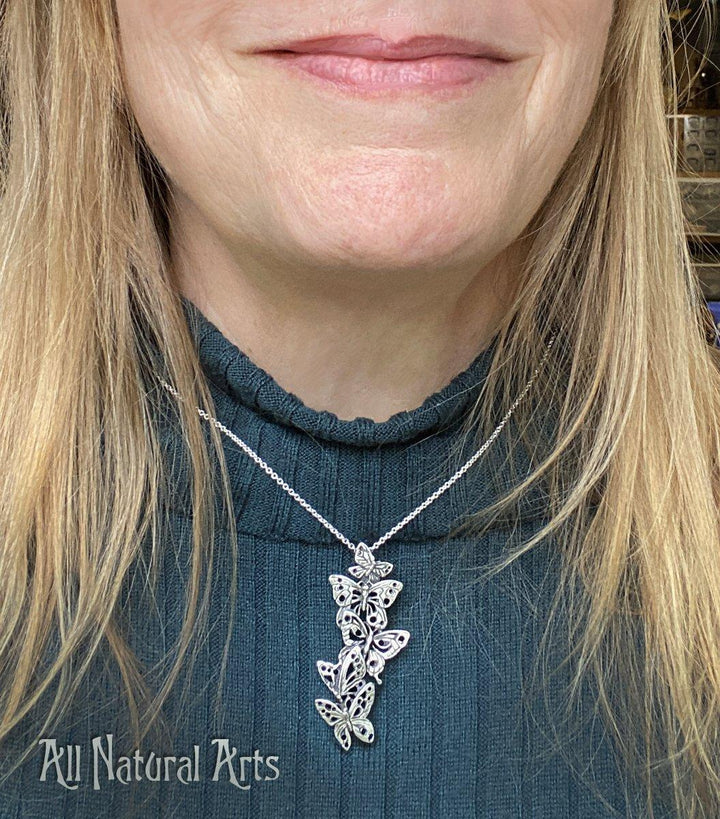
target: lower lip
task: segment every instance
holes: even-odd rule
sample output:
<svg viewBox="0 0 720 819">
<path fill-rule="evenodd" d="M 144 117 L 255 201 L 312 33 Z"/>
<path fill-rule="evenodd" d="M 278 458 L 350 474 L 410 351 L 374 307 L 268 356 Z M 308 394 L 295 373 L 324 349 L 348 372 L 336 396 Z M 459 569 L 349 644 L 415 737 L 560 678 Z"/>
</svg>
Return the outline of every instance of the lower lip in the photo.
<svg viewBox="0 0 720 819">
<path fill-rule="evenodd" d="M 498 75 L 512 65 L 510 61 L 460 55 L 439 55 L 413 60 L 384 60 L 345 55 L 324 53 L 265 52 L 266 56 L 300 73 L 314 77 L 341 90 L 359 93 L 393 92 L 415 90 L 429 92 L 466 87 Z"/>
</svg>

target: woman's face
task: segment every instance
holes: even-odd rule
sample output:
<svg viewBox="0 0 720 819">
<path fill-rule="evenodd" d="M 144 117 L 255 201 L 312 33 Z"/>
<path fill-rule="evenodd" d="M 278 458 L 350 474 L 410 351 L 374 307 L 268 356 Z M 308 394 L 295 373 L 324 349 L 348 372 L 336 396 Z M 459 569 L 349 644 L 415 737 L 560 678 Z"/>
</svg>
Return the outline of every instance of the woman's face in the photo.
<svg viewBox="0 0 720 819">
<path fill-rule="evenodd" d="M 284 265 L 388 270 L 488 263 L 519 236 L 544 199 L 588 118 L 597 88 L 612 12 L 611 0 L 360 0 L 116 0 L 123 64 L 131 106 L 148 144 L 168 174 L 179 202 L 208 224 L 240 258 L 270 259 Z M 513 57 L 482 80 L 450 87 L 424 86 L 363 90 L 322 81 L 260 51 L 281 48 L 292 41 L 346 34 L 372 34 L 395 43 L 417 35 L 439 34 L 493 44 Z M 457 57 L 444 58 L 464 71 L 469 65 Z"/>
</svg>

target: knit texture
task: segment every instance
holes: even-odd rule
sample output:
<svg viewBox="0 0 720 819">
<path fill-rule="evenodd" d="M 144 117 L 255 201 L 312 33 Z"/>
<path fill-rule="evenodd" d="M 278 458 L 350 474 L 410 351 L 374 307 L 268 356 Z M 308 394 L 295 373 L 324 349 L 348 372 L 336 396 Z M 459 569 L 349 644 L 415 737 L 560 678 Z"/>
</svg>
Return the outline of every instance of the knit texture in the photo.
<svg viewBox="0 0 720 819">
<path fill-rule="evenodd" d="M 225 528 L 217 531 L 209 611 L 210 632 L 202 642 L 193 669 L 170 696 L 164 712 L 175 731 L 171 745 L 141 747 L 142 753 L 193 757 L 197 745 L 197 781 L 179 782 L 176 763 L 169 763 L 169 778 L 151 782 L 143 764 L 135 787 L 109 778 L 107 763 L 94 764 L 92 738 L 114 734 L 114 764 L 134 750 L 123 732 L 123 714 L 111 673 L 98 664 L 60 728 L 51 733 L 59 745 L 79 744 L 81 781 L 70 791 L 57 782 L 57 766 L 39 781 L 45 753 L 43 747 L 0 788 L 0 816 L 127 817 L 133 804 L 141 817 L 397 817 L 533 817 L 537 819 L 644 816 L 639 790 L 626 782 L 588 695 L 579 733 L 562 732 L 562 710 L 567 674 L 556 670 L 544 696 L 541 681 L 529 679 L 557 580 L 558 556 L 555 544 L 546 539 L 490 581 L 472 582 L 481 568 L 508 548 L 530 538 L 545 520 L 546 498 L 535 487 L 481 538 L 448 537 L 449 530 L 471 511 L 482 508 L 510 485 L 510 461 L 521 475 L 529 463 L 527 453 L 514 445 L 511 423 L 477 463 L 457 484 L 376 551 L 377 559 L 393 563 L 392 577 L 404 583 L 396 602 L 388 609 L 388 627 L 409 630 L 409 644 L 386 664 L 369 717 L 377 735 L 371 745 L 356 740 L 345 753 L 315 708 L 315 698 L 332 698 L 316 669 L 316 660 L 335 662 L 343 644 L 328 576 L 348 573 L 353 554 L 223 435 L 238 534 L 237 593 L 220 709 L 214 707 L 228 623 L 232 553 Z M 343 421 L 331 412 L 311 409 L 235 346 L 186 298 L 182 303 L 215 404 L 217 418 L 239 436 L 351 541 L 373 543 L 436 489 L 476 448 L 470 440 L 460 454 L 450 452 L 462 419 L 480 393 L 492 362 L 497 338 L 462 372 L 418 406 L 379 423 L 364 417 Z M 168 411 L 158 421 L 171 477 L 164 508 L 167 532 L 158 588 L 153 598 L 134 572 L 125 586 L 126 626 L 132 647 L 148 667 L 160 662 L 179 635 L 189 566 L 191 527 L 188 466 L 166 393 Z M 559 631 L 556 663 L 568 648 Z"/>
</svg>

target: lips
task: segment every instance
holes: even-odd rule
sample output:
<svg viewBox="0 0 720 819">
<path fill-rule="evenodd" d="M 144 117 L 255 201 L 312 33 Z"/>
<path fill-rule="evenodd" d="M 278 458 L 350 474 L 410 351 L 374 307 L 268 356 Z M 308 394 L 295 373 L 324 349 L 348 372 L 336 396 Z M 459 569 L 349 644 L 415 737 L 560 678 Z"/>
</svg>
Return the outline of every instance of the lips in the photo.
<svg viewBox="0 0 720 819">
<path fill-rule="evenodd" d="M 291 42 L 274 49 L 274 53 L 290 52 L 295 53 L 317 54 L 321 53 L 361 57 L 376 60 L 413 60 L 427 57 L 460 55 L 480 57 L 496 60 L 508 60 L 512 57 L 506 50 L 496 44 L 480 42 L 444 36 L 416 36 L 400 42 L 389 42 L 375 35 L 348 35 L 317 38 Z"/>
<path fill-rule="evenodd" d="M 514 60 L 506 51 L 494 44 L 442 36 L 416 36 L 402 41 L 389 42 L 376 35 L 349 35 L 308 39 L 284 43 L 272 50 L 262 50 L 260 54 L 293 71 L 329 83 L 335 88 L 363 95 L 386 95 L 416 89 L 428 92 L 449 92 L 452 88 L 460 94 L 463 88 L 472 86 L 508 70 Z"/>
</svg>

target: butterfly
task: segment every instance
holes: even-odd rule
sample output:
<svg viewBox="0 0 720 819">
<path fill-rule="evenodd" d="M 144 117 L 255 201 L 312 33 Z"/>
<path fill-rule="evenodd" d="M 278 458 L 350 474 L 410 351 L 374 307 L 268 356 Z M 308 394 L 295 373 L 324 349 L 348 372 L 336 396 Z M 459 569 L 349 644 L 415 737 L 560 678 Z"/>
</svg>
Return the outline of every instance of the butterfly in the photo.
<svg viewBox="0 0 720 819">
<path fill-rule="evenodd" d="M 350 749 L 352 733 L 363 742 L 371 744 L 374 740 L 374 727 L 367 717 L 374 700 L 375 688 L 373 682 L 367 682 L 362 686 L 348 705 L 338 703 L 323 699 L 316 699 L 315 704 L 318 711 L 323 718 L 334 730 L 335 737 L 345 751 Z"/>
<path fill-rule="evenodd" d="M 392 605 L 403 586 L 402 582 L 395 580 L 383 580 L 370 585 L 357 583 L 349 578 L 338 574 L 334 574 L 329 577 L 335 602 L 341 607 L 350 607 L 358 614 L 364 616 L 367 624 L 374 630 L 383 629 L 387 623 L 387 615 L 385 609 Z"/>
<path fill-rule="evenodd" d="M 340 652 L 340 659 L 343 659 L 352 652 L 354 647 L 364 645 L 363 653 L 365 658 L 367 673 L 381 683 L 380 674 L 384 670 L 385 662 L 398 654 L 408 643 L 410 636 L 409 632 L 401 629 L 373 632 L 351 608 L 345 607 L 338 611 L 337 621 L 340 626 L 345 647 Z"/>
<path fill-rule="evenodd" d="M 370 548 L 365 543 L 361 542 L 357 546 L 355 550 L 355 555 L 357 564 L 350 567 L 349 572 L 356 578 L 361 580 L 366 580 L 372 583 L 388 575 L 393 570 L 393 564 L 385 561 L 377 562 L 374 557 Z"/>
<path fill-rule="evenodd" d="M 335 664 L 320 660 L 316 664 L 321 677 L 331 692 L 339 698 L 345 697 L 349 694 L 353 694 L 366 675 L 366 665 L 364 656 L 358 645 L 356 652 L 348 652 Z"/>
<path fill-rule="evenodd" d="M 352 733 L 363 742 L 370 743 L 374 742 L 374 727 L 367 717 L 374 701 L 375 687 L 371 681 L 361 683 L 366 673 L 365 661 L 360 646 L 354 646 L 352 650 L 336 664 L 318 661 L 317 666 L 322 678 L 330 690 L 339 698 L 340 703 L 320 698 L 315 700 L 315 706 L 322 717 L 334 730 L 335 737 L 346 752 L 351 746 Z"/>
</svg>

